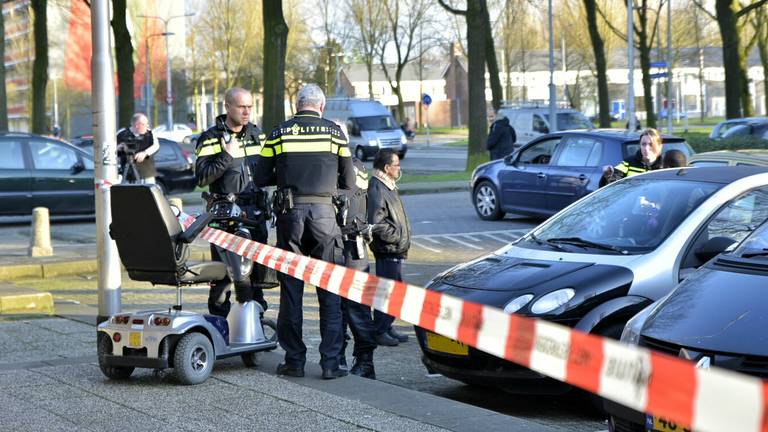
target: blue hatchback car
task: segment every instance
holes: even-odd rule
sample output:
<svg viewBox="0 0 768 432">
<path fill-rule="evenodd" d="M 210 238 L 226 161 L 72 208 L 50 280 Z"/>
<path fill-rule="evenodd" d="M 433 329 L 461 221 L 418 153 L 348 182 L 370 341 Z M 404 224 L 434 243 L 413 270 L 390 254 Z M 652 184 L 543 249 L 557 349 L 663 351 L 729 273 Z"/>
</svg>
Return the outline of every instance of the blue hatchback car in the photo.
<svg viewBox="0 0 768 432">
<path fill-rule="evenodd" d="M 598 188 L 602 173 L 602 166 L 615 165 L 639 150 L 639 133 L 616 129 L 594 129 L 556 132 L 542 136 L 530 142 L 503 159 L 492 161 L 478 166 L 471 175 L 470 185 L 473 205 L 480 218 L 486 220 L 497 220 L 503 218 L 506 212 L 547 218 Z M 663 134 L 664 152 L 673 149 L 682 150 L 689 158 L 694 152 L 684 139 Z"/>
</svg>

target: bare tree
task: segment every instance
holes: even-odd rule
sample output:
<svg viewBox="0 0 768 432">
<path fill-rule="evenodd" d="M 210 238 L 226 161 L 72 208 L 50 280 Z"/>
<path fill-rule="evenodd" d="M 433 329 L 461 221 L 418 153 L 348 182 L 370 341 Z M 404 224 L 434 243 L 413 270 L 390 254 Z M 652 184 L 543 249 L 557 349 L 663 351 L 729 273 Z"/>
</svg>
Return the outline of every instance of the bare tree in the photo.
<svg viewBox="0 0 768 432">
<path fill-rule="evenodd" d="M 269 131 L 280 123 L 285 120 L 284 99 L 287 40 L 289 29 L 283 15 L 282 0 L 263 0 L 264 50 L 264 109 L 262 124 L 265 131 Z"/>
<path fill-rule="evenodd" d="M 598 100 L 599 126 L 605 128 L 611 126 L 610 103 L 610 97 L 608 91 L 607 68 L 605 52 L 603 39 L 599 31 L 597 21 L 597 5 L 596 0 L 583 0 L 589 34 L 593 50 L 596 73 L 598 96 Z"/>
<path fill-rule="evenodd" d="M 373 68 L 375 60 L 378 56 L 379 41 L 383 36 L 386 29 L 385 11 L 383 9 L 383 3 L 377 0 L 347 0 L 346 4 L 350 15 L 357 28 L 357 35 L 353 37 L 357 51 L 366 68 L 368 77 L 368 90 L 369 98 L 373 99 Z"/>
<path fill-rule="evenodd" d="M 47 26 L 47 0 L 32 0 L 31 4 L 34 17 L 33 31 L 34 35 L 35 51 L 35 58 L 33 63 L 32 84 L 32 132 L 39 134 L 47 133 L 46 102 L 46 89 L 48 78 L 48 49 Z"/>
<path fill-rule="evenodd" d="M 126 20 L 126 0 L 113 0 L 113 18 L 111 22 L 115 41 L 115 49 L 119 92 L 118 99 L 118 125 L 123 126 L 129 126 L 131 116 L 134 114 L 134 83 L 133 78 L 134 74 L 133 47 L 130 33 L 127 27 Z"/>
<path fill-rule="evenodd" d="M 496 112 L 501 106 L 501 102 L 503 99 L 503 92 L 501 87 L 499 70 L 494 43 L 487 2 L 486 0 L 476 0 L 481 2 L 481 7 L 483 11 L 483 20 L 485 21 L 486 41 L 485 45 L 486 49 L 486 61 L 492 93 L 492 107 Z"/>
<path fill-rule="evenodd" d="M 487 160 L 488 156 L 485 150 L 485 144 L 488 126 L 486 117 L 487 109 L 485 97 L 485 80 L 484 76 L 486 63 L 485 55 L 486 51 L 486 31 L 484 27 L 487 22 L 483 8 L 486 2 L 474 1 L 468 1 L 466 10 L 455 8 L 446 3 L 446 0 L 438 0 L 439 4 L 449 12 L 458 15 L 464 16 L 466 24 L 468 66 L 469 114 L 469 138 L 467 164 L 466 169 L 470 170 Z"/>
<path fill-rule="evenodd" d="M 6 88 L 6 77 L 5 62 L 3 61 L 0 65 L 0 83 L 3 83 L 0 86 L 0 131 L 8 131 L 8 112 Z M 5 35 L 4 16 L 0 9 L 0 35 Z M 5 59 L 5 42 L 0 45 L 0 59 Z"/>
<path fill-rule="evenodd" d="M 378 52 L 381 67 L 385 76 L 398 100 L 397 115 L 398 121 L 402 122 L 405 118 L 405 113 L 401 85 L 402 76 L 406 66 L 413 59 L 421 55 L 424 48 L 419 30 L 421 25 L 425 25 L 432 4 L 430 0 L 385 0 L 384 8 L 387 26 L 387 35 L 380 40 Z M 392 45 L 396 55 L 396 62 L 394 66 L 394 77 L 385 61 L 385 53 L 387 45 Z"/>
<path fill-rule="evenodd" d="M 757 41 L 761 63 L 763 68 L 763 92 L 765 109 L 768 110 L 768 12 L 763 8 L 759 8 L 752 19 L 752 25 L 756 34 Z"/>
</svg>

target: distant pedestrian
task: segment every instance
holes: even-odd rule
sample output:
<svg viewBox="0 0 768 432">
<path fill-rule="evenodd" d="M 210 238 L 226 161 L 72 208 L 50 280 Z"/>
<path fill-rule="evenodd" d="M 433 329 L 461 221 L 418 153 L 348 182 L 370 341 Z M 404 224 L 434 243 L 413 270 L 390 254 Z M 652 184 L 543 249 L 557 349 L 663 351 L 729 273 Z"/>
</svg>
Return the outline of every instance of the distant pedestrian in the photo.
<svg viewBox="0 0 768 432">
<path fill-rule="evenodd" d="M 156 173 L 154 161 L 152 157 L 160 148 L 158 139 L 149 128 L 148 118 L 142 113 L 135 113 L 131 119 L 131 125 L 117 134 L 117 152 L 119 169 L 123 181 L 129 183 L 137 183 L 154 184 Z"/>
<path fill-rule="evenodd" d="M 679 150 L 672 149 L 666 152 L 663 157 L 662 168 L 674 168 L 683 167 L 687 166 L 687 162 L 685 154 Z"/>
<path fill-rule="evenodd" d="M 388 149 L 379 151 L 373 161 L 374 172 L 368 186 L 368 223 L 373 225 L 371 246 L 376 262 L 376 275 L 398 281 L 402 281 L 403 265 L 410 247 L 411 229 L 405 210 L 397 189 L 396 182 L 401 176 L 400 159 L 394 151 Z M 392 326 L 395 318 L 375 309 L 374 314 L 374 322 L 376 329 L 376 341 L 379 345 L 394 346 L 407 341 L 409 336 L 398 333 Z"/>
<path fill-rule="evenodd" d="M 491 123 L 489 134 L 487 138 L 486 146 L 490 154 L 490 160 L 502 159 L 513 152 L 516 139 L 516 134 L 506 115 L 500 112 L 495 112 L 495 120 Z"/>
</svg>

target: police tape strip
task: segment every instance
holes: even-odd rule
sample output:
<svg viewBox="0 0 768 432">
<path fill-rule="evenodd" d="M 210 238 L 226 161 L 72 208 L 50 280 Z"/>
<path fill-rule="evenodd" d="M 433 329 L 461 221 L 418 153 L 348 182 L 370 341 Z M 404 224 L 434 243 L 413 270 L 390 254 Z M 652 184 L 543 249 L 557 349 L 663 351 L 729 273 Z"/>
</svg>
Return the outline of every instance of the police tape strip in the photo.
<svg viewBox="0 0 768 432">
<path fill-rule="evenodd" d="M 768 384 L 757 378 L 717 368 L 697 369 L 691 362 L 579 331 L 550 322 L 507 314 L 500 309 L 471 302 L 416 286 L 379 277 L 249 240 L 212 228 L 204 228 L 200 238 L 271 268 L 354 301 L 367 305 L 412 324 L 529 368 L 542 374 L 581 388 L 642 412 L 647 412 L 699 431 L 753 431 L 768 432 L 767 404 L 768 398 Z M 187 226 L 192 222 L 188 219 L 183 224 Z"/>
</svg>

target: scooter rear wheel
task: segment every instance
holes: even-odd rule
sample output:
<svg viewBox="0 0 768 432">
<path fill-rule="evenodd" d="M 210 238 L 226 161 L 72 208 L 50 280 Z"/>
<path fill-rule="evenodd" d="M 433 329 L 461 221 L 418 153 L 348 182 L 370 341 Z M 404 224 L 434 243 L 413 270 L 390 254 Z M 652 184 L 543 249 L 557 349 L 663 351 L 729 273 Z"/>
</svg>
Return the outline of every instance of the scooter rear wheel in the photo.
<svg viewBox="0 0 768 432">
<path fill-rule="evenodd" d="M 130 377 L 135 368 L 133 367 L 125 367 L 111 366 L 106 364 L 104 356 L 107 355 L 112 354 L 112 342 L 109 336 L 105 333 L 99 332 L 97 340 L 97 350 L 99 367 L 104 375 L 108 378 L 114 380 L 125 380 Z"/>
</svg>

